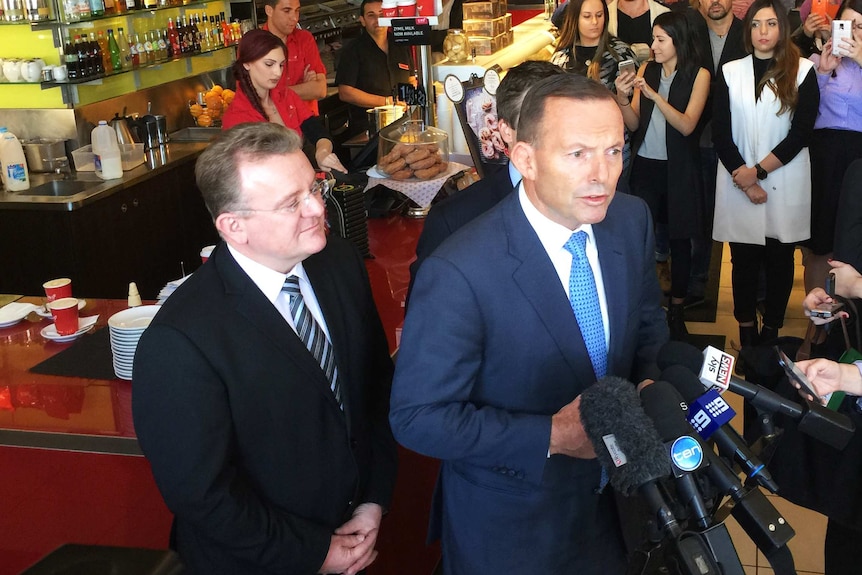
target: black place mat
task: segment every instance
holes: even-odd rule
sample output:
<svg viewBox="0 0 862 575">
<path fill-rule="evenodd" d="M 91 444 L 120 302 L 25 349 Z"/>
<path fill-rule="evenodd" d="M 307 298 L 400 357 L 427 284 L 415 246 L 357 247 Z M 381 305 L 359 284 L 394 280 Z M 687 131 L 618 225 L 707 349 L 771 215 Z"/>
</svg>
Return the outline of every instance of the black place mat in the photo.
<svg viewBox="0 0 862 575">
<path fill-rule="evenodd" d="M 54 375 L 92 379 L 111 380 L 116 379 L 113 367 L 113 358 L 110 343 L 110 334 L 109 329 L 100 329 L 93 333 L 84 334 L 67 349 L 32 367 L 29 371 L 37 374 Z"/>
</svg>

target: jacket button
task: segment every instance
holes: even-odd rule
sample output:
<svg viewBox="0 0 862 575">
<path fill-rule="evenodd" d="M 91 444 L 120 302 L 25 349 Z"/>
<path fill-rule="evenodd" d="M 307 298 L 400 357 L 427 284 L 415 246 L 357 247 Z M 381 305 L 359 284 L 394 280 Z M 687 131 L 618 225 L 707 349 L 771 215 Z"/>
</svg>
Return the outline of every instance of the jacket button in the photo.
<svg viewBox="0 0 862 575">
<path fill-rule="evenodd" d="M 514 477 L 515 476 L 517 472 L 515 470 L 511 469 L 508 471 L 508 475 L 512 477 Z"/>
</svg>

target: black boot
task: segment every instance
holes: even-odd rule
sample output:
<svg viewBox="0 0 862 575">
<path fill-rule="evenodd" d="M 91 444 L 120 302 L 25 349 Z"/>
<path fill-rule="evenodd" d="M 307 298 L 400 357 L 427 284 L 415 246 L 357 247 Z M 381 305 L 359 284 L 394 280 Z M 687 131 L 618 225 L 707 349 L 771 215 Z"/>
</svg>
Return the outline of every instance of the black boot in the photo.
<svg viewBox="0 0 862 575">
<path fill-rule="evenodd" d="M 771 327 L 764 324 L 761 328 L 760 339 L 761 343 L 768 343 L 778 338 L 778 328 Z"/>
<path fill-rule="evenodd" d="M 740 348 L 736 364 L 735 371 L 738 375 L 745 376 L 745 363 L 744 358 L 746 350 L 750 353 L 752 349 L 758 345 L 760 340 L 756 324 L 751 326 L 739 326 Z"/>
<path fill-rule="evenodd" d="M 688 335 L 687 329 L 685 324 L 684 315 L 684 303 L 675 304 L 671 303 L 668 308 L 667 315 L 667 321 L 670 333 L 670 339 L 673 341 L 685 341 Z"/>
</svg>

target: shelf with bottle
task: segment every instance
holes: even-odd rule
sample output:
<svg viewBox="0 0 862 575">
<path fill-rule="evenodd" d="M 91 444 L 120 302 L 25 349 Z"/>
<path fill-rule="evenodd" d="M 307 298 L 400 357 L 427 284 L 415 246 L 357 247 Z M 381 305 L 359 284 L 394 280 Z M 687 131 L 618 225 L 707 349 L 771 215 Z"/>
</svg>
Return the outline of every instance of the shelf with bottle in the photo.
<svg viewBox="0 0 862 575">
<path fill-rule="evenodd" d="M 49 21 L 55 19 L 53 9 L 53 0 L 6 0 L 0 2 L 0 24 L 10 24 L 15 25 L 36 23 Z"/>
<path fill-rule="evenodd" d="M 213 0 L 194 0 L 187 2 L 183 2 L 171 0 L 58 0 L 61 6 L 62 23 L 72 25 L 78 23 L 95 21 L 125 16 L 142 15 L 164 10 L 176 10 L 182 8 L 191 8 L 205 6 Z"/>
</svg>

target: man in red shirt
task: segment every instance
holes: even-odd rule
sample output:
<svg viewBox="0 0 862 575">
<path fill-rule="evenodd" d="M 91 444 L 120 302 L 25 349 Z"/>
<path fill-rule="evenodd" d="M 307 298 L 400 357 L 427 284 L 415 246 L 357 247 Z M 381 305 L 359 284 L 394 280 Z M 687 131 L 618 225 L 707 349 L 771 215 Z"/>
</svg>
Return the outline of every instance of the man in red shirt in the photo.
<svg viewBox="0 0 862 575">
<path fill-rule="evenodd" d="M 288 55 L 285 69 L 277 88 L 289 87 L 297 93 L 314 115 L 318 115 L 318 100 L 326 97 L 326 70 L 321 60 L 315 40 L 310 32 L 297 28 L 300 10 L 300 0 L 266 0 L 265 10 L 267 17 L 267 21 L 262 28 L 279 37 L 287 45 Z"/>
</svg>

